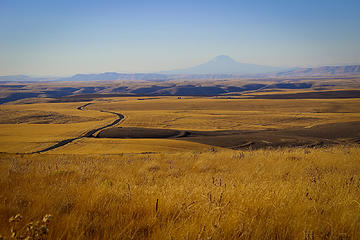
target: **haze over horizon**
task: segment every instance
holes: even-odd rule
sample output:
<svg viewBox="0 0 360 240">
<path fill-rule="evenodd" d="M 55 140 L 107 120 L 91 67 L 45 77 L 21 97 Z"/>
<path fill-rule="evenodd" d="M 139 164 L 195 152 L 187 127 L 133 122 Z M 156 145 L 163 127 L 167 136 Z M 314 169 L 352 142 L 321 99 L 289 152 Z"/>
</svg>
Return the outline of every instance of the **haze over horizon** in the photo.
<svg viewBox="0 0 360 240">
<path fill-rule="evenodd" d="M 66 76 L 78 73 L 121 72 L 157 72 L 191 67 L 208 61 L 219 55 L 227 55 L 239 62 L 260 65 L 294 67 L 332 65 L 360 64 L 360 27 L 360 2 L 354 0 L 288 1 L 280 0 L 275 3 L 266 0 L 248 1 L 175 1 L 72 1 L 66 0 L 57 2 L 41 0 L 30 1 L 20 0 L 16 1 L 2 0 L 0 6 L 0 75 L 20 74 Z"/>
</svg>

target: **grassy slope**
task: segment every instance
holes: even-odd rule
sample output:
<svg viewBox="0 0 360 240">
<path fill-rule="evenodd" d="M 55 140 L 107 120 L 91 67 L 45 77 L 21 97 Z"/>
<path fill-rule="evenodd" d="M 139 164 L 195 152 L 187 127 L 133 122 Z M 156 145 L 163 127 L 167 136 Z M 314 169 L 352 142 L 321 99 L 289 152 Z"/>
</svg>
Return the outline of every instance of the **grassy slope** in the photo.
<svg viewBox="0 0 360 240">
<path fill-rule="evenodd" d="M 45 148 L 52 145 L 57 142 L 68 138 L 77 137 L 91 129 L 105 125 L 113 121 L 115 117 L 111 114 L 106 113 L 102 113 L 98 111 L 79 111 L 76 108 L 84 103 L 46 103 L 44 104 L 9 105 L 1 105 L 0 110 L 5 111 L 14 119 L 23 117 L 27 117 L 24 113 L 28 112 L 32 115 L 38 113 L 35 111 L 48 112 L 48 113 L 55 112 L 67 116 L 74 116 L 73 121 L 71 121 L 71 117 L 67 119 L 66 123 L 62 124 L 55 124 L 51 123 L 47 124 L 35 124 L 31 123 L 11 124 L 0 124 L 0 152 L 31 152 Z M 79 117 L 90 119 L 92 121 L 77 121 Z"/>
<path fill-rule="evenodd" d="M 359 216 L 360 212 L 360 149 L 356 147 L 346 147 L 339 146 L 326 149 L 293 149 L 248 151 L 244 152 L 230 151 L 170 154 L 72 155 L 0 155 L 0 233 L 8 235 L 9 227 L 8 218 L 18 213 L 23 214 L 25 223 L 49 213 L 55 217 L 50 225 L 49 239 L 240 239 L 340 239 L 357 238 L 360 234 Z"/>
</svg>

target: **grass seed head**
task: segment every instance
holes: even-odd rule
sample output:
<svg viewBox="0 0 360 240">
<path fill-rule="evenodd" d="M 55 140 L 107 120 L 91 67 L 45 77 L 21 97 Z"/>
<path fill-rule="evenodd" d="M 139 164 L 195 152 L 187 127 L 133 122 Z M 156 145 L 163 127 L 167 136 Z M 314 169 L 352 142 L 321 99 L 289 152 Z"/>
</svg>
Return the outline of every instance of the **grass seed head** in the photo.
<svg viewBox="0 0 360 240">
<path fill-rule="evenodd" d="M 21 221 L 23 217 L 19 214 L 18 214 L 14 216 L 9 219 L 10 224 L 11 223 L 20 222 Z"/>
</svg>

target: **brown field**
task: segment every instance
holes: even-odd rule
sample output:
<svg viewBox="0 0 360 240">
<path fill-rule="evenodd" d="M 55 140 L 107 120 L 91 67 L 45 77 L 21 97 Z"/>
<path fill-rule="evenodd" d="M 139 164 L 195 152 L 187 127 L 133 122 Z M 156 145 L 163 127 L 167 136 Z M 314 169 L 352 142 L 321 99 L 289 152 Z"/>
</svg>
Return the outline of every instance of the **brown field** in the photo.
<svg viewBox="0 0 360 240">
<path fill-rule="evenodd" d="M 10 236 L 13 223 L 9 223 L 9 218 L 19 213 L 23 218 L 14 228 L 26 235 L 26 224 L 39 220 L 47 213 L 54 217 L 48 225 L 47 239 L 357 239 L 360 234 L 360 147 L 360 98 L 294 99 L 252 99 L 245 96 L 267 96 L 287 94 L 297 94 L 299 90 L 285 92 L 247 93 L 241 97 L 197 97 L 185 96 L 179 99 L 175 96 L 139 97 L 105 97 L 101 95 L 88 101 L 70 102 L 59 99 L 29 99 L 0 105 L 0 234 Z"/>
</svg>

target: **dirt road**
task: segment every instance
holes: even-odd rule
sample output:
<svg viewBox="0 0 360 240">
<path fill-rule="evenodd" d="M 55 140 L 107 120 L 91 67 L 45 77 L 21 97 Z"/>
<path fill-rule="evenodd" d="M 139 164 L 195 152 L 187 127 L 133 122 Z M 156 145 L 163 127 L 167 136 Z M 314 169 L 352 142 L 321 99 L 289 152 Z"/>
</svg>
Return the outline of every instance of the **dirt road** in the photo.
<svg viewBox="0 0 360 240">
<path fill-rule="evenodd" d="M 92 137 L 94 133 L 95 133 L 109 127 L 111 127 L 117 124 L 123 119 L 124 119 L 124 115 L 118 113 L 107 111 L 100 110 L 102 111 L 100 112 L 110 113 L 116 115 L 118 118 L 116 120 L 109 124 L 95 129 L 93 129 L 78 137 L 67 139 L 66 139 L 55 144 L 47 148 L 34 152 L 32 153 L 41 153 L 45 152 L 61 147 L 74 141 L 75 140 L 80 139 L 86 137 Z M 77 107 L 78 110 L 82 111 L 88 106 L 93 103 L 88 103 L 81 106 Z"/>
</svg>

